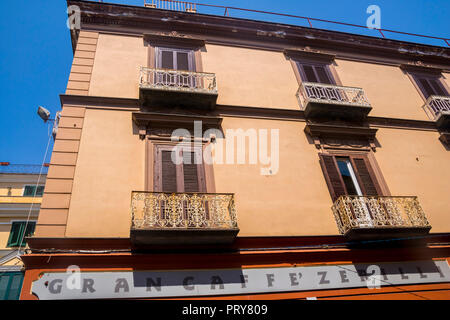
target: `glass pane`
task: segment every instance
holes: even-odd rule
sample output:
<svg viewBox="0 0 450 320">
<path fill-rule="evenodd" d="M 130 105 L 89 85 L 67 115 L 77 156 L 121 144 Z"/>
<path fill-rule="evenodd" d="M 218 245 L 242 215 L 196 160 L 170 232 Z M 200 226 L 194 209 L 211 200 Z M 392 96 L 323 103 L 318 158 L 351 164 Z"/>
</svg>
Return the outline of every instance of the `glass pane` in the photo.
<svg viewBox="0 0 450 320">
<path fill-rule="evenodd" d="M 349 169 L 350 162 L 349 159 L 336 158 L 338 165 L 338 166 L 345 185 L 347 189 L 347 193 L 350 195 L 357 195 L 358 193 L 354 184 L 352 176 Z"/>
<path fill-rule="evenodd" d="M 189 64 L 188 53 L 186 52 L 177 52 L 177 70 L 184 70 L 188 71 L 189 69 Z"/>
<path fill-rule="evenodd" d="M 174 69 L 173 60 L 173 52 L 171 51 L 162 51 L 161 54 L 161 68 L 166 69 Z"/>
</svg>

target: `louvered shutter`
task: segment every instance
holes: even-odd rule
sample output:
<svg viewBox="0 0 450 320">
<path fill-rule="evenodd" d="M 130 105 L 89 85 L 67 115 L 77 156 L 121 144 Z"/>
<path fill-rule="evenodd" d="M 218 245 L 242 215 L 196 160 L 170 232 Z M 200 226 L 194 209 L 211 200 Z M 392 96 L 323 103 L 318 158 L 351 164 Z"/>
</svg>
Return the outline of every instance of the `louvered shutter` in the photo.
<svg viewBox="0 0 450 320">
<path fill-rule="evenodd" d="M 367 158 L 363 156 L 351 156 L 351 158 L 355 172 L 359 181 L 359 183 L 362 189 L 363 194 L 367 196 L 372 196 L 381 195 L 381 189 L 377 181 L 374 173 L 369 163 Z"/>
<path fill-rule="evenodd" d="M 448 95 L 445 88 L 444 87 L 438 78 L 434 78 L 423 76 L 415 76 L 416 80 L 424 96 L 427 98 L 432 95 L 446 96 Z"/>
<path fill-rule="evenodd" d="M 35 227 L 35 222 L 28 222 L 28 223 L 26 227 L 25 233 L 23 237 L 23 240 L 21 245 L 25 245 L 26 244 L 26 240 L 25 238 L 32 235 L 34 233 Z"/>
<path fill-rule="evenodd" d="M 24 223 L 22 222 L 13 222 L 11 228 L 10 236 L 9 237 L 7 246 L 10 247 L 15 247 L 19 246 L 19 242 L 20 242 L 24 227 Z"/>
<path fill-rule="evenodd" d="M 421 78 L 420 77 L 419 82 L 421 86 L 422 91 L 425 97 L 427 98 L 432 95 L 434 95 L 434 91 L 427 80 L 428 79 Z"/>
<path fill-rule="evenodd" d="M 319 154 L 321 166 L 333 201 L 334 201 L 342 195 L 346 195 L 347 193 L 345 186 L 336 163 L 335 157 L 331 155 Z"/>
<path fill-rule="evenodd" d="M 309 65 L 302 65 L 304 73 L 304 74 L 306 77 L 306 79 L 304 79 L 308 82 L 319 82 L 318 78 L 317 78 L 315 73 L 314 70 L 313 66 Z"/>
<path fill-rule="evenodd" d="M 200 192 L 199 180 L 198 169 L 198 164 L 195 163 L 195 152 L 189 152 L 185 151 L 187 152 L 183 152 L 183 167 L 184 189 L 185 192 Z"/>
<path fill-rule="evenodd" d="M 327 84 L 332 84 L 332 82 L 325 68 L 325 66 L 314 66 L 316 73 L 320 83 Z"/>
<path fill-rule="evenodd" d="M 163 150 L 161 153 L 161 173 L 162 177 L 161 178 L 162 192 L 177 192 L 177 175 L 176 164 L 172 160 L 172 156 L 171 158 L 172 151 Z"/>
<path fill-rule="evenodd" d="M 435 95 L 445 96 L 447 95 L 446 91 L 438 79 L 429 79 L 429 82 L 435 93 Z"/>
</svg>

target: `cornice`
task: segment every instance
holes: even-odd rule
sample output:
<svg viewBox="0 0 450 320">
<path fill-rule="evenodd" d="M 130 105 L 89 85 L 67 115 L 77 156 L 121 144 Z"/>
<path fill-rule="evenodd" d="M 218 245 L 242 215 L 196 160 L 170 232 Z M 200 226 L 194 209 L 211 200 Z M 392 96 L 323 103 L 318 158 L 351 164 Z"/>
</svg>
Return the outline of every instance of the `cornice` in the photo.
<svg viewBox="0 0 450 320">
<path fill-rule="evenodd" d="M 265 119 L 306 122 L 303 110 L 272 108 L 254 107 L 227 105 L 217 105 L 214 111 L 204 115 L 214 118 L 221 117 L 231 117 L 246 118 Z M 115 109 L 119 108 L 124 110 L 135 111 L 141 110 L 139 99 L 89 96 L 73 95 L 60 94 L 61 106 L 68 105 L 92 108 L 96 108 Z M 432 131 L 437 131 L 435 122 L 427 120 L 417 120 L 396 118 L 368 116 L 367 120 L 368 124 L 375 127 L 386 127 L 423 130 Z M 158 113 L 164 114 L 164 110 L 157 109 Z M 196 117 L 193 113 L 191 116 Z"/>
<path fill-rule="evenodd" d="M 172 11 L 141 7 L 101 3 L 88 1 L 69 0 L 68 5 L 78 5 L 82 12 L 82 28 L 93 26 L 107 30 L 114 26 L 118 31 L 127 29 L 131 30 L 141 29 L 146 30 L 175 31 L 181 34 L 189 35 L 207 42 L 221 39 L 234 42 L 253 42 L 263 44 L 268 46 L 281 45 L 287 48 L 293 48 L 301 46 L 309 46 L 333 52 L 361 53 L 379 57 L 408 59 L 414 61 L 421 60 L 450 66 L 450 48 L 386 39 L 326 30 L 275 23 L 186 12 Z"/>
</svg>

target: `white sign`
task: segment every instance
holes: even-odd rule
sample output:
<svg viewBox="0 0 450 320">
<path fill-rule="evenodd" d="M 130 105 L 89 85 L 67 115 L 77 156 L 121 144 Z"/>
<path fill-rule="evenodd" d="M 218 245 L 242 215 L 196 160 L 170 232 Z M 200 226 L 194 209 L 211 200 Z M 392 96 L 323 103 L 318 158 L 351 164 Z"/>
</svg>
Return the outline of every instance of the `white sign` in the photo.
<svg viewBox="0 0 450 320">
<path fill-rule="evenodd" d="M 423 261 L 400 263 L 386 263 L 378 264 L 307 266 L 298 267 L 237 269 L 157 271 L 95 272 L 85 272 L 77 273 L 76 268 L 67 273 L 44 273 L 42 277 L 33 283 L 32 292 L 40 299 L 48 300 L 53 299 L 89 299 L 179 297 L 285 292 L 366 287 L 373 289 L 385 286 L 415 284 L 450 282 L 450 269 L 449 264 L 445 261 Z"/>
</svg>

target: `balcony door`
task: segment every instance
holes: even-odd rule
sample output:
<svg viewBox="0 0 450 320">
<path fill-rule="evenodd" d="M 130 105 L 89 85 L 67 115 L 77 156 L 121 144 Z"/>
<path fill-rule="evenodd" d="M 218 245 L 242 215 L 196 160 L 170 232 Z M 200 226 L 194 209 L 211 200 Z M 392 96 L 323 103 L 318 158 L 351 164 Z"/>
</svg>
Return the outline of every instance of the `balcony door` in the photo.
<svg viewBox="0 0 450 320">
<path fill-rule="evenodd" d="M 334 85 L 336 84 L 331 73 L 328 68 L 327 64 L 318 64 L 299 62 L 297 63 L 302 81 L 309 82 L 317 83 L 330 84 Z"/>
<path fill-rule="evenodd" d="M 177 192 L 206 192 L 206 187 L 204 167 L 202 156 L 202 149 L 198 147 L 182 147 L 178 148 L 174 146 L 156 145 L 155 150 L 154 177 L 154 187 L 156 192 L 164 192 L 168 193 Z"/>
<path fill-rule="evenodd" d="M 336 86 L 336 82 L 327 64 L 298 62 L 297 64 L 299 69 L 300 76 L 303 82 L 317 83 L 320 84 Z M 327 100 L 336 101 L 346 101 L 346 96 L 344 92 L 337 87 L 322 86 L 318 85 L 317 86 L 303 85 L 308 98 Z"/>
<path fill-rule="evenodd" d="M 177 71 L 182 71 L 195 72 L 195 64 L 194 51 L 192 50 L 156 47 L 155 51 L 156 55 L 156 69 L 165 69 L 168 71 L 162 72 L 158 72 L 156 80 L 163 85 L 167 86 L 186 87 L 195 87 L 195 77 L 186 73 L 174 72 Z"/>
<path fill-rule="evenodd" d="M 367 205 L 364 196 L 377 196 L 382 195 L 381 189 L 377 181 L 377 179 L 366 155 L 362 154 L 336 155 L 324 154 L 320 154 L 320 161 L 333 202 L 343 195 L 358 196 L 354 198 L 355 203 L 352 214 L 359 221 L 359 225 L 368 227 L 372 226 L 372 221 L 375 215 Z"/>
</svg>

